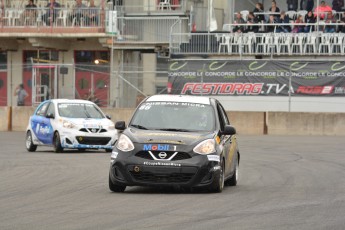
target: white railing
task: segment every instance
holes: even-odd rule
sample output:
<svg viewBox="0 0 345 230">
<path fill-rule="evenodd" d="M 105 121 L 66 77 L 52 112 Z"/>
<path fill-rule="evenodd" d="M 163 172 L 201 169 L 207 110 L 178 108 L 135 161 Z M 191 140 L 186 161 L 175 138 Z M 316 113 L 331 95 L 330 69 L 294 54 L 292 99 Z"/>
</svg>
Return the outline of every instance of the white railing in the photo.
<svg viewBox="0 0 345 230">
<path fill-rule="evenodd" d="M 324 33 L 322 28 L 317 27 L 317 24 L 312 24 L 317 29 L 308 33 L 278 33 L 273 30 L 273 32 L 264 33 L 260 32 L 256 33 L 251 32 L 247 33 L 233 33 L 231 29 L 223 32 L 209 33 L 172 33 L 170 40 L 170 54 L 208 54 L 231 55 L 306 55 L 344 55 L 345 51 L 345 33 Z M 336 23 L 326 24 L 329 25 L 338 26 L 344 24 Z M 234 24 L 230 26 L 239 26 Z M 269 24 L 263 24 L 264 27 Z M 319 24 L 322 27 L 327 26 Z M 288 24 L 279 24 L 282 25 L 290 25 Z M 226 26 L 223 28 L 230 28 Z"/>
</svg>

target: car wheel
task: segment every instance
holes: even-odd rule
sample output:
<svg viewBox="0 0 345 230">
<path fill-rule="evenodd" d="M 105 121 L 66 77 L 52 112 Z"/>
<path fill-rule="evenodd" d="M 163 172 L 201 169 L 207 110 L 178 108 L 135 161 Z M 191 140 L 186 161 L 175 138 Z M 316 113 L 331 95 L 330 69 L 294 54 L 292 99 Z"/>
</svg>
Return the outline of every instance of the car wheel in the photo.
<svg viewBox="0 0 345 230">
<path fill-rule="evenodd" d="M 124 192 L 126 188 L 126 186 L 117 184 L 112 182 L 111 178 L 110 177 L 109 175 L 109 188 L 111 191 L 121 193 L 119 192 Z"/>
<path fill-rule="evenodd" d="M 30 131 L 28 131 L 26 135 L 26 147 L 27 151 L 32 152 L 36 151 L 37 147 L 37 145 L 34 145 L 32 139 L 32 135 Z"/>
<path fill-rule="evenodd" d="M 221 163 L 220 173 L 216 176 L 215 176 L 213 181 L 209 188 L 211 192 L 219 193 L 222 192 L 222 191 L 224 187 L 224 163 L 223 161 L 219 162 Z"/>
<path fill-rule="evenodd" d="M 63 152 L 63 147 L 62 149 L 61 143 L 60 136 L 58 132 L 55 132 L 53 140 L 54 152 L 59 153 L 59 152 Z"/>
<path fill-rule="evenodd" d="M 236 159 L 235 170 L 234 168 L 234 173 L 231 178 L 230 178 L 226 181 L 226 185 L 231 186 L 236 186 L 238 181 L 239 173 L 239 166 L 238 159 Z"/>
</svg>

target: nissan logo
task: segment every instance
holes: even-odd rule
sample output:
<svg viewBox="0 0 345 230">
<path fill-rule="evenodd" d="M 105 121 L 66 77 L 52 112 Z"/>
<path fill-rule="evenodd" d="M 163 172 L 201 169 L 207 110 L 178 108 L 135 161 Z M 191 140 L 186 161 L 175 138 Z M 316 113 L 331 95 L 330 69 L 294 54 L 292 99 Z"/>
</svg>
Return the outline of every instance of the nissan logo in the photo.
<svg viewBox="0 0 345 230">
<path fill-rule="evenodd" d="M 167 157 L 167 153 L 165 152 L 161 152 L 157 155 L 162 159 L 165 159 Z"/>
</svg>

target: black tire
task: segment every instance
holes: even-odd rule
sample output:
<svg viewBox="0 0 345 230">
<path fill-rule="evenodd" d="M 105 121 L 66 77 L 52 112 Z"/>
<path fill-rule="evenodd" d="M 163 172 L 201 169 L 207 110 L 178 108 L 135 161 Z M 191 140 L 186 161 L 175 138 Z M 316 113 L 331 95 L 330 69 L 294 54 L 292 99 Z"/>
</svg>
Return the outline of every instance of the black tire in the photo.
<svg viewBox="0 0 345 230">
<path fill-rule="evenodd" d="M 239 173 L 239 163 L 237 158 L 236 161 L 234 172 L 231 178 L 230 178 L 226 181 L 226 185 L 229 186 L 236 186 L 238 181 Z"/>
<path fill-rule="evenodd" d="M 58 132 L 55 132 L 54 135 L 53 142 L 54 152 L 56 153 L 63 152 L 63 147 L 62 149 L 60 137 Z"/>
<path fill-rule="evenodd" d="M 124 192 L 126 188 L 126 186 L 117 184 L 112 182 L 111 178 L 110 177 L 109 175 L 109 189 L 113 192 L 118 192 L 116 193 Z"/>
<path fill-rule="evenodd" d="M 224 164 L 223 159 L 220 163 L 221 169 L 220 168 L 220 173 L 214 177 L 214 179 L 212 183 L 209 187 L 209 191 L 212 192 L 217 193 L 221 193 L 224 187 L 225 182 L 224 181 Z"/>
<path fill-rule="evenodd" d="M 27 151 L 32 152 L 36 151 L 37 147 L 37 145 L 34 145 L 32 139 L 32 135 L 30 131 L 28 131 L 26 135 L 26 147 Z"/>
</svg>

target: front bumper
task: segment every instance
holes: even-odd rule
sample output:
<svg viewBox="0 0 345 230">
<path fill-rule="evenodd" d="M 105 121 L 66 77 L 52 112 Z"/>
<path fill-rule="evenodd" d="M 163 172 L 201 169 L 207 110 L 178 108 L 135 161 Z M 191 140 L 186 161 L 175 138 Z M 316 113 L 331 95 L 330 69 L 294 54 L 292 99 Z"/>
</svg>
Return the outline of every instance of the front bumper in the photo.
<svg viewBox="0 0 345 230">
<path fill-rule="evenodd" d="M 195 154 L 189 159 L 173 161 L 159 160 L 150 160 L 144 159 L 134 156 L 130 156 L 126 153 L 117 153 L 117 157 L 112 159 L 110 165 L 110 179 L 115 183 L 130 186 L 170 186 L 193 187 L 207 186 L 213 182 L 214 178 L 220 174 L 220 167 L 218 161 L 210 161 L 207 156 Z"/>
<path fill-rule="evenodd" d="M 112 149 L 117 139 L 117 135 L 116 131 L 112 132 L 107 132 L 107 134 L 90 134 L 88 133 L 86 134 L 82 132 L 73 133 L 62 133 L 60 137 L 61 139 L 61 145 L 63 148 L 82 149 Z"/>
</svg>

